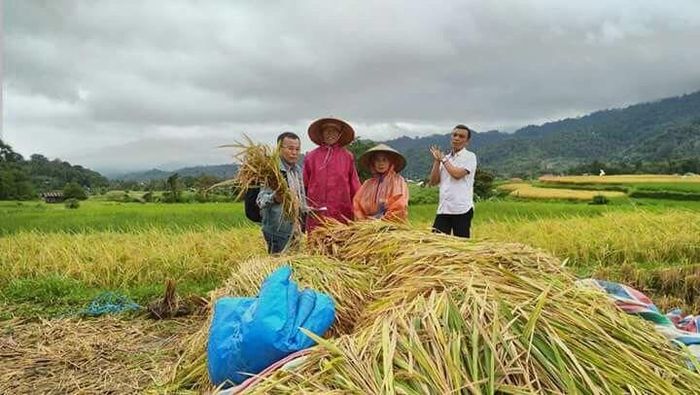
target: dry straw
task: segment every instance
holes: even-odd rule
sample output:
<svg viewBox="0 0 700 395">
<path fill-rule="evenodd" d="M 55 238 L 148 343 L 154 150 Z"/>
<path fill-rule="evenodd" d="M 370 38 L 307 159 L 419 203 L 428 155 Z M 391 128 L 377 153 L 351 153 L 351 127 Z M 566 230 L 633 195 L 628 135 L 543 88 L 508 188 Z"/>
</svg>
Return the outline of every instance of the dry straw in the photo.
<svg viewBox="0 0 700 395">
<path fill-rule="evenodd" d="M 164 384 L 169 378 L 162 374 L 177 361 L 178 346 L 177 335 L 192 331 L 196 322 L 188 320 L 155 321 L 136 319 L 125 320 L 109 317 L 88 320 L 62 319 L 33 322 L 13 320 L 3 322 L 0 334 L 0 394 L 70 394 L 142 393 L 157 384 Z"/>
</svg>

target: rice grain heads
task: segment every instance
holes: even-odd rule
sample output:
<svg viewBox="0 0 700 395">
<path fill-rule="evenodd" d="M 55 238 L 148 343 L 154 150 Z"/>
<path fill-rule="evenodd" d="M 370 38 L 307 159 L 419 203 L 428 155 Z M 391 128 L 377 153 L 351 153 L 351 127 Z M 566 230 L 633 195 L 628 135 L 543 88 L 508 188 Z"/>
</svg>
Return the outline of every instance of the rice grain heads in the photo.
<svg viewBox="0 0 700 395">
<path fill-rule="evenodd" d="M 280 159 L 279 148 L 272 149 L 266 145 L 255 143 L 249 136 L 244 136 L 245 142 L 238 142 L 234 144 L 220 146 L 229 147 L 236 149 L 235 159 L 241 164 L 234 179 L 225 181 L 215 185 L 210 188 L 226 186 L 238 186 L 240 199 L 249 188 L 265 186 L 278 191 L 282 197 L 282 211 L 285 217 L 294 223 L 298 222 L 301 204 L 296 194 L 291 191 L 287 184 L 285 177 L 280 169 Z"/>
</svg>

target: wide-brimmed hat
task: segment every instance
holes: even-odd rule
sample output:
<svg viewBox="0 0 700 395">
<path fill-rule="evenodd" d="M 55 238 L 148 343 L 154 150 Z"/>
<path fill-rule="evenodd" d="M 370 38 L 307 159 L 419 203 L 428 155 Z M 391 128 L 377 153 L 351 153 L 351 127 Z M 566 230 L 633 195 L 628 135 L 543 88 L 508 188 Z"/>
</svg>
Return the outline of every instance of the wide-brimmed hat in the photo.
<svg viewBox="0 0 700 395">
<path fill-rule="evenodd" d="M 380 152 L 387 154 L 394 165 L 394 169 L 397 173 L 401 171 L 406 165 L 406 160 L 404 156 L 400 153 L 391 147 L 385 144 L 379 144 L 376 146 L 371 148 L 362 154 L 359 159 L 360 164 L 366 169 L 371 170 L 371 159 L 373 154 Z"/>
<path fill-rule="evenodd" d="M 341 134 L 337 144 L 344 146 L 352 142 L 355 135 L 354 129 L 346 122 L 340 119 L 334 118 L 321 118 L 311 123 L 308 129 L 308 134 L 311 140 L 318 145 L 323 145 L 322 126 L 329 124 L 333 124 L 339 127 Z"/>
</svg>

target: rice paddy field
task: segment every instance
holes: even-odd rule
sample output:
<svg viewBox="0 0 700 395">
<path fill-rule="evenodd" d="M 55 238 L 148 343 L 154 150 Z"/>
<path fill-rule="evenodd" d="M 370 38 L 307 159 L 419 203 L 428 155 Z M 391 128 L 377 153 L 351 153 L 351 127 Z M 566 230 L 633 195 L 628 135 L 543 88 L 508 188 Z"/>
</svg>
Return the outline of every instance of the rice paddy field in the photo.
<svg viewBox="0 0 700 395">
<path fill-rule="evenodd" d="M 681 187 L 685 185 L 693 185 L 697 188 L 700 188 L 700 175 L 647 175 L 641 174 L 639 175 L 615 175 L 593 176 L 543 176 L 539 178 L 540 181 L 552 183 L 575 184 L 661 184 L 672 188 Z"/>
<path fill-rule="evenodd" d="M 615 199 L 624 198 L 648 198 L 672 200 L 700 201 L 700 175 L 606 175 L 604 176 L 543 176 L 533 182 L 511 182 L 502 184 L 498 188 L 512 196 L 529 199 L 548 199 L 591 200 L 596 196 L 602 196 Z"/>
<path fill-rule="evenodd" d="M 556 338 L 564 342 L 550 349 L 591 365 L 595 359 L 556 327 L 544 330 L 530 321 L 533 314 L 567 314 L 557 307 L 565 301 L 571 279 L 593 276 L 629 284 L 648 294 L 662 309 L 680 307 L 693 314 L 700 311 L 700 200 L 641 198 L 629 196 L 641 184 L 656 191 L 689 194 L 700 192 L 700 183 L 693 178 L 597 176 L 571 179 L 541 179 L 536 183 L 503 186 L 514 191 L 529 189 L 533 194 L 551 193 L 545 196 L 514 196 L 477 202 L 472 241 L 433 239 L 429 231 L 436 208 L 434 204 L 411 205 L 409 227 L 383 239 L 387 244 L 374 241 L 383 230 L 363 230 L 365 251 L 352 250 L 352 235 L 336 240 L 344 229 L 327 236 L 326 242 L 310 241 L 305 244 L 316 256 L 265 259 L 264 243 L 258 227 L 244 218 L 242 203 L 164 204 L 120 203 L 88 200 L 75 210 L 39 202 L 0 202 L 0 393 L 195 393 L 205 391 L 202 340 L 209 317 L 206 309 L 181 317 L 156 321 L 139 312 L 93 318 L 83 316 L 88 304 L 107 290 L 127 297 L 144 307 L 163 297 L 165 281 L 174 280 L 181 303 L 212 295 L 255 293 L 262 276 L 282 261 L 295 262 L 302 283 L 327 291 L 351 304 L 340 303 L 338 323 L 331 332 L 340 337 L 322 353 L 315 354 L 305 372 L 314 377 L 316 386 L 289 376 L 267 383 L 260 393 L 284 393 L 286 389 L 310 393 L 426 393 L 419 388 L 439 388 L 449 391 L 518 393 L 515 388 L 530 388 L 528 392 L 586 392 L 584 388 L 605 388 L 619 371 L 586 374 L 576 371 L 556 379 L 544 373 L 558 365 L 541 355 L 511 367 L 492 365 L 506 354 L 527 349 L 527 343 L 510 343 L 511 329 L 535 339 Z M 500 322 L 499 309 L 489 302 L 492 293 L 512 296 L 510 309 L 515 327 L 474 327 L 471 344 L 462 356 L 442 343 L 477 316 L 489 322 Z M 550 275 L 552 288 L 537 290 L 532 301 L 510 287 L 481 284 L 477 272 L 501 285 L 501 275 L 485 266 L 492 258 L 511 263 L 518 256 L 515 271 L 531 284 Z M 407 363 L 431 378 L 430 365 L 451 366 L 462 357 L 478 360 L 470 376 L 446 378 L 416 387 L 397 370 Z M 441 244 L 474 257 L 473 272 L 459 275 L 459 294 L 442 281 L 439 293 L 431 281 L 442 270 L 455 273 L 465 269 L 446 252 L 430 257 L 415 246 Z M 418 340 L 410 328 L 410 311 L 430 311 L 423 320 L 436 344 L 447 347 L 443 353 L 423 349 L 422 361 L 410 361 L 409 345 Z M 696 383 L 696 376 L 645 382 L 631 379 L 627 393 L 638 393 L 641 387 L 656 393 L 687 393 L 678 380 Z M 375 303 L 355 291 L 364 286 L 386 289 L 405 281 L 427 292 L 405 295 L 397 290 L 377 294 Z M 333 362 L 338 375 L 367 378 L 362 385 L 341 385 L 317 367 Z M 649 366 L 649 377 L 659 374 L 655 369 L 676 357 L 654 342 L 659 359 Z M 425 272 L 420 276 L 399 270 L 401 261 L 424 262 Z M 451 321 L 449 326 L 438 325 L 452 311 L 462 311 L 465 321 Z M 408 316 L 384 312 L 389 303 L 405 305 Z M 621 186 L 627 190 L 584 190 L 580 185 Z M 383 358 L 365 354 L 375 338 L 389 343 L 375 345 Z M 593 196 L 606 193 L 609 204 L 588 205 Z M 598 351 L 622 358 L 626 351 L 601 346 Z M 327 276 L 348 279 L 344 289 L 338 289 Z M 584 312 L 585 304 L 571 295 L 573 310 Z M 619 322 L 630 333 L 640 330 L 636 325 Z M 349 365 L 337 365 L 338 358 L 355 361 Z M 543 293 L 553 295 L 551 305 L 544 302 Z M 638 355 L 640 367 L 650 362 Z M 444 260 L 444 267 L 427 263 Z M 535 269 L 526 262 L 539 262 Z"/>
</svg>

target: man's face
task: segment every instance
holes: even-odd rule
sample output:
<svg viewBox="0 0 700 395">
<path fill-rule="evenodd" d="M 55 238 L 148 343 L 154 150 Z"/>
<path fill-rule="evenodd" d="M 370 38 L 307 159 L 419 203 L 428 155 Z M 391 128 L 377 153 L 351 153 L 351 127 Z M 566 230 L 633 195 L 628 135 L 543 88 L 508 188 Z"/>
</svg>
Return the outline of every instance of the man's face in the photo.
<svg viewBox="0 0 700 395">
<path fill-rule="evenodd" d="M 467 130 L 455 128 L 452 132 L 451 144 L 454 151 L 459 151 L 467 145 L 469 141 L 469 135 Z"/>
<path fill-rule="evenodd" d="M 322 135 L 324 144 L 328 145 L 332 145 L 338 142 L 341 134 L 339 128 L 335 125 L 324 125 L 322 129 Z"/>
<path fill-rule="evenodd" d="M 389 158 L 386 154 L 382 153 L 377 153 L 373 155 L 373 162 L 374 170 L 378 173 L 382 174 L 386 172 L 389 168 L 391 163 Z"/>
<path fill-rule="evenodd" d="M 299 158 L 300 154 L 300 140 L 286 137 L 281 141 L 280 150 L 280 155 L 284 161 L 291 165 L 296 164 Z"/>
</svg>

